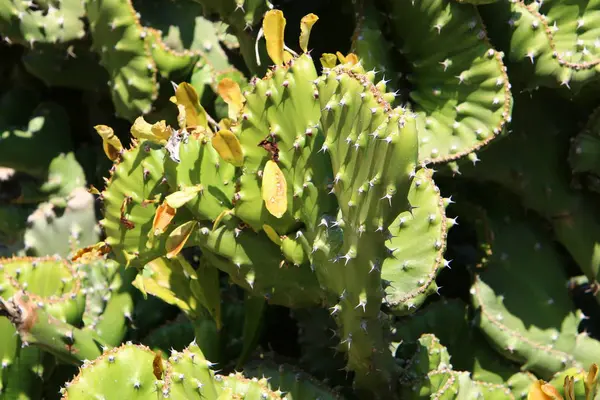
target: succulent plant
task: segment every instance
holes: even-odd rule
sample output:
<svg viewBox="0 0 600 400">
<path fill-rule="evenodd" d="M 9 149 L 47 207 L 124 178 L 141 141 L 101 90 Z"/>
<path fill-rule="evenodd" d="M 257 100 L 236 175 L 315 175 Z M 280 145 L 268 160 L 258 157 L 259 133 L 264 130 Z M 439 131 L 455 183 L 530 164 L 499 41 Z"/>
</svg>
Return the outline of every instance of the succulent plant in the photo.
<svg viewBox="0 0 600 400">
<path fill-rule="evenodd" d="M 597 18 L 600 5 L 597 0 L 425 0 L 367 1 L 167 0 L 33 1 L 8 0 L 0 5 L 0 226 L 0 363 L 0 397 L 31 399 L 144 398 L 353 399 L 595 399 L 597 395 L 600 246 L 596 198 L 599 192 Z"/>
</svg>

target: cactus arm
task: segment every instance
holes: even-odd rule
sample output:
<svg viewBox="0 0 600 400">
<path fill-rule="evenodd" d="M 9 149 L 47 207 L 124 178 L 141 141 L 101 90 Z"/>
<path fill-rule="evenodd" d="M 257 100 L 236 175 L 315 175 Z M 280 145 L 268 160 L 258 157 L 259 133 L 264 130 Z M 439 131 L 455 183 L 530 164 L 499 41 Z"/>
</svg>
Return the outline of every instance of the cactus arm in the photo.
<svg viewBox="0 0 600 400">
<path fill-rule="evenodd" d="M 85 13 L 84 5 L 86 1 L 74 0 L 62 0 L 51 4 L 37 3 L 35 8 L 26 2 L 9 0 L 4 2 L 0 5 L 0 33 L 8 43 L 18 43 L 32 48 L 38 43 L 63 43 L 84 37 L 85 33 L 83 17 Z"/>
<path fill-rule="evenodd" d="M 141 26 L 130 1 L 103 0 L 101 1 L 91 1 L 86 4 L 86 10 L 90 25 L 93 42 L 93 49 L 100 55 L 101 63 L 109 73 L 110 77 L 109 84 L 113 101 L 118 115 L 127 119 L 132 120 L 141 114 L 150 113 L 152 103 L 158 95 L 156 65 L 150 55 L 149 46 L 145 39 L 146 34 Z"/>
<path fill-rule="evenodd" d="M 404 1 L 388 1 L 398 40 L 403 42 L 402 51 L 411 62 L 413 67 L 411 78 L 414 88 L 410 94 L 414 111 L 419 114 L 420 145 L 419 157 L 420 163 L 441 163 L 461 158 L 483 147 L 503 131 L 510 118 L 512 110 L 512 95 L 501 53 L 495 50 L 488 41 L 486 30 L 475 7 L 470 5 L 458 4 L 448 0 L 429 0 L 420 2 Z"/>
<path fill-rule="evenodd" d="M 501 2 L 483 8 L 485 17 L 493 15 L 493 18 L 485 18 L 498 29 L 498 37 L 508 42 L 508 56 L 515 64 L 515 71 L 519 72 L 517 76 L 527 86 L 532 88 L 542 86 L 565 89 L 576 94 L 585 86 L 598 81 L 599 52 L 594 44 L 597 37 L 594 27 L 597 23 L 597 15 L 600 5 L 597 1 L 576 2 L 570 7 L 558 1 L 544 1 L 542 6 L 535 2 L 517 1 Z M 585 7 L 580 11 L 578 4 Z"/>
<path fill-rule="evenodd" d="M 471 299 L 479 314 L 477 323 L 493 346 L 506 357 L 523 365 L 523 369 L 531 370 L 541 377 L 546 379 L 566 367 L 574 366 L 587 368 L 600 357 L 600 343 L 577 331 L 582 313 L 574 308 L 565 286 L 567 279 L 559 253 L 552 248 L 552 241 L 536 228 L 536 221 L 527 220 L 520 214 L 509 211 L 510 202 L 503 200 L 504 208 L 485 203 L 488 212 L 482 216 L 479 223 L 482 244 L 486 249 L 487 255 L 471 289 Z M 523 292 L 528 293 L 528 308 L 519 310 L 514 307 Z M 538 285 L 540 275 L 544 277 L 544 285 Z"/>
<path fill-rule="evenodd" d="M 533 211 L 547 219 L 552 226 L 556 240 L 564 246 L 592 284 L 597 281 L 600 270 L 600 226 L 597 222 L 595 207 L 591 200 L 571 188 L 569 179 L 565 177 L 562 163 L 564 158 L 563 149 L 568 140 L 573 122 L 570 117 L 577 114 L 577 108 L 568 108 L 547 92 L 542 92 L 532 97 L 524 95 L 517 97 L 513 126 L 514 134 L 486 151 L 482 156 L 482 162 L 475 167 L 467 166 L 461 169 L 462 176 L 472 180 L 497 183 L 519 196 L 524 207 Z M 528 151 L 533 147 L 537 148 L 535 152 Z M 547 168 L 540 168 L 543 164 Z"/>
<path fill-rule="evenodd" d="M 24 343 L 33 344 L 42 349 L 49 352 L 64 362 L 77 364 L 87 359 L 94 359 L 100 355 L 104 343 L 93 333 L 83 331 L 50 315 L 27 296 L 19 293 L 8 300 L 0 299 L 0 315 L 7 316 L 17 329 Z"/>
<path fill-rule="evenodd" d="M 382 96 L 382 91 L 372 83 L 373 74 L 362 74 L 357 67 L 342 65 L 326 72 L 316 83 L 322 110 L 321 121 L 325 138 L 323 148 L 330 154 L 334 178 L 333 191 L 341 208 L 337 218 L 323 218 L 314 241 L 313 261 L 319 282 L 340 301 L 332 309 L 340 328 L 341 347 L 348 355 L 347 367 L 355 372 L 355 386 L 360 390 L 382 393 L 393 390 L 395 369 L 382 329 L 382 320 L 379 311 L 383 294 L 381 284 L 381 266 L 388 253 L 385 248 L 385 233 L 397 215 L 409 207 L 407 197 L 417 161 L 417 141 L 415 116 L 392 109 Z"/>
<path fill-rule="evenodd" d="M 384 261 L 382 269 L 382 279 L 386 288 L 386 305 L 397 315 L 403 315 L 415 311 L 425 300 L 428 296 L 439 291 L 435 279 L 440 270 L 446 265 L 447 261 L 443 259 L 447 234 L 454 221 L 446 217 L 445 211 L 448 201 L 442 198 L 438 189 L 432 179 L 432 174 L 430 170 L 423 169 L 418 171 L 411 185 L 408 197 L 412 210 L 401 213 L 390 226 L 390 239 L 386 246 L 393 256 Z"/>
</svg>

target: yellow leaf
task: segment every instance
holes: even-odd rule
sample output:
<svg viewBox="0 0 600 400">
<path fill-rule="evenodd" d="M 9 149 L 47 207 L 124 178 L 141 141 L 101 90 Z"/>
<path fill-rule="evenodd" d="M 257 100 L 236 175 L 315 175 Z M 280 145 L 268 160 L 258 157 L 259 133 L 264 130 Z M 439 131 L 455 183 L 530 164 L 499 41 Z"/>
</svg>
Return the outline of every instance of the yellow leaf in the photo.
<svg viewBox="0 0 600 400">
<path fill-rule="evenodd" d="M 174 229 L 169 236 L 166 241 L 165 245 L 167 252 L 166 257 L 170 259 L 178 255 L 183 248 L 193 231 L 197 225 L 197 221 L 189 221 Z"/>
<path fill-rule="evenodd" d="M 213 148 L 216 150 L 223 160 L 237 167 L 241 167 L 243 164 L 243 151 L 240 143 L 237 137 L 229 130 L 221 130 L 215 134 L 211 141 Z"/>
<path fill-rule="evenodd" d="M 281 246 L 282 242 L 281 238 L 280 237 L 274 229 L 270 226 L 265 224 L 264 226 L 263 224 L 263 229 L 270 240 L 274 243 L 279 246 Z"/>
<path fill-rule="evenodd" d="M 171 131 L 164 120 L 153 124 L 148 123 L 143 117 L 138 117 L 134 122 L 130 130 L 131 133 L 135 138 L 149 140 L 153 142 L 161 144 L 165 144 L 171 135 Z"/>
<path fill-rule="evenodd" d="M 287 185 L 285 177 L 276 162 L 269 160 L 266 164 L 263 172 L 262 185 L 261 191 L 263 200 L 268 211 L 275 217 L 280 218 L 284 215 L 287 210 Z"/>
<path fill-rule="evenodd" d="M 317 15 L 311 13 L 301 18 L 301 32 L 299 40 L 300 47 L 305 54 L 307 51 L 309 39 L 312 27 L 317 21 L 319 19 Z"/>
<path fill-rule="evenodd" d="M 321 57 L 320 56 L 320 61 L 323 67 L 326 68 L 333 68 L 336 66 L 337 62 L 337 58 L 335 54 L 329 53 L 323 53 Z"/>
<path fill-rule="evenodd" d="M 350 53 L 346 55 L 346 63 L 351 63 L 349 64 L 354 65 L 358 64 L 359 61 L 357 55 L 353 53 Z"/>
<path fill-rule="evenodd" d="M 106 155 L 111 161 L 115 161 L 118 157 L 120 152 L 124 149 L 118 137 L 114 133 L 113 129 L 111 127 L 104 125 L 97 125 L 93 127 L 103 140 L 103 148 Z"/>
<path fill-rule="evenodd" d="M 199 126 L 208 129 L 208 125 L 206 113 L 203 107 L 200 105 L 199 98 L 196 91 L 193 86 L 186 82 L 178 84 L 174 98 L 172 96 L 171 101 L 175 103 L 179 106 L 180 105 L 184 106 L 185 112 L 185 127 L 195 127 Z"/>
<path fill-rule="evenodd" d="M 157 236 L 163 233 L 166 229 L 175 215 L 177 210 L 170 206 L 165 202 L 157 207 L 156 213 L 153 222 L 152 232 Z"/>
<path fill-rule="evenodd" d="M 224 78 L 219 82 L 217 90 L 218 93 L 229 106 L 229 118 L 236 119 L 238 114 L 242 108 L 244 99 L 241 90 L 239 86 L 236 82 L 229 78 Z"/>
<path fill-rule="evenodd" d="M 597 364 L 593 363 L 590 367 L 585 381 L 585 386 L 586 400 L 591 400 L 595 394 L 596 390 L 596 381 L 597 383 L 599 369 Z"/>
<path fill-rule="evenodd" d="M 265 15 L 263 22 L 263 29 L 266 42 L 267 52 L 269 56 L 276 65 L 282 65 L 284 61 L 284 33 L 286 21 L 281 10 L 270 10 Z"/>
<path fill-rule="evenodd" d="M 178 191 L 166 196 L 165 201 L 166 204 L 175 209 L 178 209 L 197 196 L 197 194 L 203 190 L 203 186 L 200 184 L 197 185 L 183 188 L 182 190 Z"/>
<path fill-rule="evenodd" d="M 531 385 L 528 393 L 527 400 L 563 400 L 562 396 L 558 392 L 553 386 L 549 384 L 542 380 L 538 380 Z"/>
</svg>

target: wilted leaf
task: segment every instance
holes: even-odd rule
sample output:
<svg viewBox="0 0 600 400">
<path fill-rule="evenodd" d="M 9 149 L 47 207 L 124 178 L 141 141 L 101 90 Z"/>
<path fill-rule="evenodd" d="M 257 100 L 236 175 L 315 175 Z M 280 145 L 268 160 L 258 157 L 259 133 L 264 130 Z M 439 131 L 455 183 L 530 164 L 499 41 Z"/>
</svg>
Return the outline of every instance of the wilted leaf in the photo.
<svg viewBox="0 0 600 400">
<path fill-rule="evenodd" d="M 229 78 L 223 78 L 219 83 L 217 89 L 218 93 L 229 106 L 228 113 L 229 118 L 235 119 L 242 108 L 244 99 L 241 90 L 239 86 L 236 82 Z"/>
<path fill-rule="evenodd" d="M 181 207 L 193 199 L 197 196 L 199 192 L 203 190 L 203 186 L 199 183 L 198 185 L 187 187 L 179 191 L 173 193 L 169 195 L 165 198 L 165 203 L 171 207 L 177 209 Z"/>
<path fill-rule="evenodd" d="M 103 141 L 103 148 L 106 155 L 111 161 L 115 161 L 118 157 L 120 153 L 123 149 L 123 147 L 118 137 L 114 133 L 113 129 L 111 127 L 104 125 L 97 125 L 93 127 L 99 135 Z"/>
<path fill-rule="evenodd" d="M 202 127 L 208 130 L 208 125 L 206 113 L 203 107 L 200 105 L 199 98 L 196 91 L 193 86 L 186 82 L 178 84 L 174 97 L 170 100 L 178 105 L 183 105 L 185 110 L 185 127 Z"/>
<path fill-rule="evenodd" d="M 215 134 L 211 141 L 213 147 L 218 153 L 223 160 L 237 167 L 241 167 L 243 164 L 243 153 L 241 145 L 237 137 L 229 130 L 221 130 Z"/>
<path fill-rule="evenodd" d="M 197 221 L 189 221 L 174 229 L 171 233 L 167 239 L 165 244 L 167 253 L 166 257 L 170 259 L 178 255 L 183 248 L 198 223 Z"/>
<path fill-rule="evenodd" d="M 262 185 L 262 197 L 265 202 L 265 206 L 270 213 L 277 218 L 281 218 L 287 210 L 287 183 L 283 173 L 275 161 L 269 160 L 266 164 L 263 172 Z"/>
<path fill-rule="evenodd" d="M 134 122 L 130 130 L 131 133 L 135 138 L 149 140 L 153 142 L 161 144 L 165 144 L 171 135 L 171 129 L 167 127 L 165 120 L 152 124 L 148 123 L 143 117 L 138 117 Z"/>
<path fill-rule="evenodd" d="M 308 44 L 312 27 L 317 21 L 319 19 L 317 15 L 310 13 L 302 18 L 301 23 L 301 32 L 299 40 L 300 47 L 305 53 L 307 52 Z"/>
<path fill-rule="evenodd" d="M 281 10 L 270 10 L 265 15 L 263 22 L 263 29 L 266 42 L 267 51 L 269 56 L 276 65 L 282 65 L 284 61 L 284 33 L 286 21 Z"/>
<path fill-rule="evenodd" d="M 166 229 L 174 217 L 176 213 L 176 209 L 168 205 L 166 201 L 157 207 L 156 213 L 153 222 L 153 232 L 155 236 L 162 234 Z"/>
</svg>

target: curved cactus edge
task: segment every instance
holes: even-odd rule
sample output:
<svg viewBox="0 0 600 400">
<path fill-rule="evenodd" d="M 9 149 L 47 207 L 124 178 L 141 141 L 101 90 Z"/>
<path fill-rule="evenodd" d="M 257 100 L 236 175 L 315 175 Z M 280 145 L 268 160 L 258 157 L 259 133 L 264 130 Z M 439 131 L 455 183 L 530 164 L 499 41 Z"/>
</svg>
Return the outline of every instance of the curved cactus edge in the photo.
<svg viewBox="0 0 600 400">
<path fill-rule="evenodd" d="M 53 304 L 62 302 L 68 300 L 70 300 L 80 292 L 81 288 L 81 281 L 78 275 L 72 266 L 67 260 L 57 256 L 35 257 L 30 257 L 24 256 L 22 257 L 0 258 L 0 266 L 5 263 L 16 262 L 31 262 L 29 263 L 53 262 L 62 263 L 65 268 L 69 271 L 74 280 L 72 289 L 68 292 L 64 293 L 60 296 L 42 297 L 33 293 L 26 291 L 19 282 L 17 282 L 14 278 L 9 276 L 8 279 L 15 288 L 26 293 L 28 297 L 36 303 Z"/>
<path fill-rule="evenodd" d="M 517 7 L 522 7 L 538 19 L 543 28 L 548 40 L 548 42 L 552 50 L 554 59 L 562 66 L 577 71 L 594 68 L 596 66 L 600 63 L 600 57 L 594 61 L 581 63 L 576 63 L 564 60 L 560 53 L 556 50 L 556 46 L 554 42 L 554 36 L 553 38 L 552 28 L 548 25 L 546 16 L 542 14 L 530 4 L 525 4 L 523 0 L 512 0 L 511 2 Z M 568 81 L 564 82 L 560 84 L 568 87 Z"/>
<path fill-rule="evenodd" d="M 448 218 L 445 211 L 447 206 L 454 202 L 449 198 L 445 198 L 441 196 L 440 191 L 433 178 L 434 170 L 426 169 L 426 177 L 433 186 L 435 191 L 439 194 L 438 210 L 443 217 L 441 224 L 442 228 L 441 236 L 442 244 L 438 250 L 434 266 L 428 275 L 428 279 L 420 286 L 411 291 L 398 300 L 398 304 L 406 302 L 426 292 L 430 285 L 434 282 L 441 267 L 449 267 L 450 261 L 444 259 L 444 254 L 446 249 L 448 232 L 450 227 L 456 223 L 456 218 L 451 219 L 452 225 L 448 225 Z"/>
<path fill-rule="evenodd" d="M 470 4 L 474 11 L 475 17 L 473 22 L 476 26 L 477 22 L 481 25 L 481 30 L 478 34 L 489 48 L 487 55 L 490 57 L 494 57 L 498 64 L 502 75 L 502 81 L 504 88 L 504 94 L 503 117 L 499 124 L 493 129 L 494 135 L 490 135 L 476 145 L 464 151 L 455 153 L 451 155 L 434 159 L 426 158 L 421 161 L 422 166 L 440 164 L 458 160 L 473 153 L 472 160 L 474 164 L 479 160 L 474 152 L 481 149 L 503 132 L 507 124 L 511 122 L 512 117 L 511 114 L 513 99 L 511 93 L 511 86 L 508 75 L 507 69 L 502 60 L 504 56 L 503 52 L 495 50 L 490 41 L 486 27 L 475 5 Z M 465 3 L 463 6 L 467 6 Z"/>
<path fill-rule="evenodd" d="M 490 323 L 494 325 L 500 330 L 516 338 L 521 342 L 526 343 L 532 347 L 544 352 L 550 353 L 555 355 L 562 360 L 563 364 L 567 366 L 582 368 L 582 365 L 571 355 L 565 352 L 556 349 L 549 345 L 541 344 L 522 335 L 517 331 L 515 331 L 501 322 L 496 316 L 490 314 L 484 305 L 485 303 L 481 297 L 479 287 L 480 280 L 479 275 L 475 275 L 474 279 L 474 283 L 470 290 L 471 295 L 475 296 L 480 305 L 478 309 L 479 309 L 481 313 Z"/>
<path fill-rule="evenodd" d="M 146 40 L 147 33 L 146 28 L 144 28 L 140 21 L 140 15 L 135 9 L 132 3 L 132 0 L 126 0 L 125 2 L 135 22 L 138 32 L 139 37 L 143 40 L 145 52 L 146 57 L 148 61 L 148 70 L 152 72 L 151 78 L 153 85 L 153 92 L 151 98 L 152 101 L 155 101 L 158 97 L 159 92 L 158 75 L 158 71 L 157 66 L 153 58 L 148 40 Z M 151 109 L 141 110 L 144 114 L 150 113 Z M 110 81 L 109 82 L 109 87 L 113 88 Z"/>
</svg>

